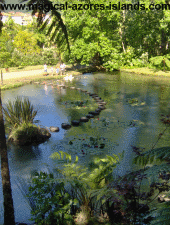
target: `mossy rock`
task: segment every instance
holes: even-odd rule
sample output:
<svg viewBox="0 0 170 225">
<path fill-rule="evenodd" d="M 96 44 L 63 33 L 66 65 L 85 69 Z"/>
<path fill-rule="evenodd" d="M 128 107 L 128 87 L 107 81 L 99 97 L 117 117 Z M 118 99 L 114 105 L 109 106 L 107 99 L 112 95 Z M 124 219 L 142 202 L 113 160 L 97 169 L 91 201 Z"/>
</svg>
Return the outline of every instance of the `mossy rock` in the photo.
<svg viewBox="0 0 170 225">
<path fill-rule="evenodd" d="M 12 130 L 9 136 L 8 141 L 9 141 L 15 144 L 23 146 L 24 145 L 36 145 L 44 142 L 52 136 L 48 130 L 49 129 L 37 127 L 36 125 L 30 123 L 28 124 L 23 124 Z"/>
</svg>

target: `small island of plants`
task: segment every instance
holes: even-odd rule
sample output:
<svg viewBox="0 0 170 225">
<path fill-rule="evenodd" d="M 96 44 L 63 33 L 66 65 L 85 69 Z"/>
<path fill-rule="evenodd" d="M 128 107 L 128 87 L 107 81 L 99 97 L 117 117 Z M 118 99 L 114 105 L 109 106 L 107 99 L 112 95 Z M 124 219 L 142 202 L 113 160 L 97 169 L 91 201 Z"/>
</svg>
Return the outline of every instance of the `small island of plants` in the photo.
<svg viewBox="0 0 170 225">
<path fill-rule="evenodd" d="M 45 128 L 43 128 L 36 126 L 33 122 L 34 119 L 37 114 L 37 110 L 35 110 L 33 105 L 31 104 L 29 99 L 25 97 L 23 100 L 21 97 L 17 97 L 13 104 L 10 100 L 6 105 L 6 109 L 5 106 L 3 109 L 5 118 L 6 126 L 9 132 L 8 139 L 11 142 L 19 145 L 23 145 L 38 144 L 43 142 L 50 138 L 51 136 L 50 132 Z"/>
</svg>

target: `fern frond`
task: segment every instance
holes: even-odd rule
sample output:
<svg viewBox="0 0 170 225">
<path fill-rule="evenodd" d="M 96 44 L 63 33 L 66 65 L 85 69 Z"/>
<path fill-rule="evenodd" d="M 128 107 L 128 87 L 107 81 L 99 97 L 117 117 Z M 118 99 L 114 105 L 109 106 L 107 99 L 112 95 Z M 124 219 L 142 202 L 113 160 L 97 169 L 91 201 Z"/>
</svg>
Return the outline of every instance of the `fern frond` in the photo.
<svg viewBox="0 0 170 225">
<path fill-rule="evenodd" d="M 170 223 L 169 224 L 170 218 L 170 202 L 168 202 L 164 204 L 163 203 L 161 209 L 158 209 L 156 212 L 157 217 L 156 215 L 156 217 L 154 217 L 153 221 L 150 223 L 153 225 L 169 225 Z"/>
<path fill-rule="evenodd" d="M 136 164 L 144 166 L 144 165 L 151 164 L 154 162 L 166 161 L 170 161 L 170 147 L 161 147 L 163 148 L 152 149 L 146 152 L 139 156 L 137 156 L 135 157 L 133 162 Z"/>
</svg>

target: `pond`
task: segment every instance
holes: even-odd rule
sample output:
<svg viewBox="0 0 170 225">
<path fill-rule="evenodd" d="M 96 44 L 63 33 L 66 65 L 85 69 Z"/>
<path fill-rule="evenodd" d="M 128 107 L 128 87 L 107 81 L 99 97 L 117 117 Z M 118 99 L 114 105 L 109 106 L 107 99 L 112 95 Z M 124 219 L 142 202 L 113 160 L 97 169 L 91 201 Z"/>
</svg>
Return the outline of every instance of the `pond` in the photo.
<svg viewBox="0 0 170 225">
<path fill-rule="evenodd" d="M 128 171 L 133 170 L 132 160 L 134 156 L 132 146 L 142 147 L 149 150 L 156 141 L 159 134 L 163 131 L 164 126 L 160 120 L 162 114 L 166 115 L 169 114 L 170 104 L 170 79 L 136 75 L 128 73 L 124 73 L 104 74 L 100 73 L 98 74 L 85 74 L 76 78 L 72 81 L 72 85 L 96 94 L 107 102 L 106 109 L 102 111 L 99 115 L 78 127 L 73 127 L 69 130 L 62 130 L 61 124 L 67 122 L 71 123 L 71 120 L 76 120 L 85 115 L 96 108 L 96 103 L 90 96 L 77 90 L 64 89 L 54 85 L 60 81 L 48 81 L 45 83 L 26 85 L 22 87 L 11 90 L 2 91 L 2 102 L 4 106 L 9 99 L 13 100 L 18 96 L 25 96 L 30 98 L 32 104 L 38 109 L 38 113 L 35 119 L 40 126 L 48 127 L 53 126 L 58 126 L 61 130 L 57 133 L 53 133 L 50 139 L 44 143 L 33 147 L 17 147 L 10 145 L 8 147 L 9 163 L 15 211 L 16 222 L 24 222 L 29 223 L 30 213 L 30 208 L 28 203 L 22 193 L 21 183 L 26 187 L 31 173 L 37 170 L 52 171 L 56 165 L 49 157 L 53 152 L 60 151 L 66 151 L 74 157 L 78 155 L 80 163 L 85 165 L 95 156 L 103 157 L 107 154 L 110 155 L 124 152 L 124 158 L 120 165 L 116 168 L 115 175 L 123 175 Z M 170 146 L 170 141 L 168 131 L 158 143 L 156 147 L 161 147 Z M 0 224 L 3 224 L 3 200 L 2 187 L 0 184 Z"/>
</svg>

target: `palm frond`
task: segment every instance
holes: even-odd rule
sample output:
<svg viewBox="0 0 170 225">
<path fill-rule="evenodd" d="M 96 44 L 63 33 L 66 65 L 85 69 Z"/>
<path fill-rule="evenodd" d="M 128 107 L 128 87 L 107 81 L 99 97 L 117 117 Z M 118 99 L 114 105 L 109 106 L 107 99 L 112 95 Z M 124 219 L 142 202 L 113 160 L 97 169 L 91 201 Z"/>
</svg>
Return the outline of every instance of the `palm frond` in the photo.
<svg viewBox="0 0 170 225">
<path fill-rule="evenodd" d="M 59 27 L 59 25 L 58 25 L 52 34 L 50 40 L 54 40 L 57 35 L 57 31 L 59 33 L 58 31 Z"/>
<path fill-rule="evenodd" d="M 54 19 L 53 20 L 48 30 L 47 35 L 51 34 L 53 28 L 54 28 L 57 34 L 57 30 L 58 32 L 60 27 L 62 31 L 62 32 L 61 36 L 63 37 L 62 40 L 62 44 L 65 40 L 67 44 L 67 47 L 70 53 L 70 48 L 68 39 L 68 35 L 66 27 L 63 21 L 60 13 L 54 8 L 49 12 L 51 13 L 50 17 Z M 40 27 L 40 30 L 44 29 L 47 25 L 49 21 L 49 19 L 46 19 L 44 22 L 44 15 L 47 15 L 48 11 L 44 9 L 45 8 L 39 9 L 35 7 L 32 11 L 32 15 L 34 15 L 37 13 L 38 13 L 37 22 L 37 26 Z M 31 5 L 29 4 L 36 5 L 52 5 L 52 2 L 49 0 L 31 0 L 27 2 L 27 5 Z M 54 34 L 52 37 L 53 41 L 55 38 Z M 28 0 L 23 0 L 20 2 L 25 2 Z"/>
</svg>

